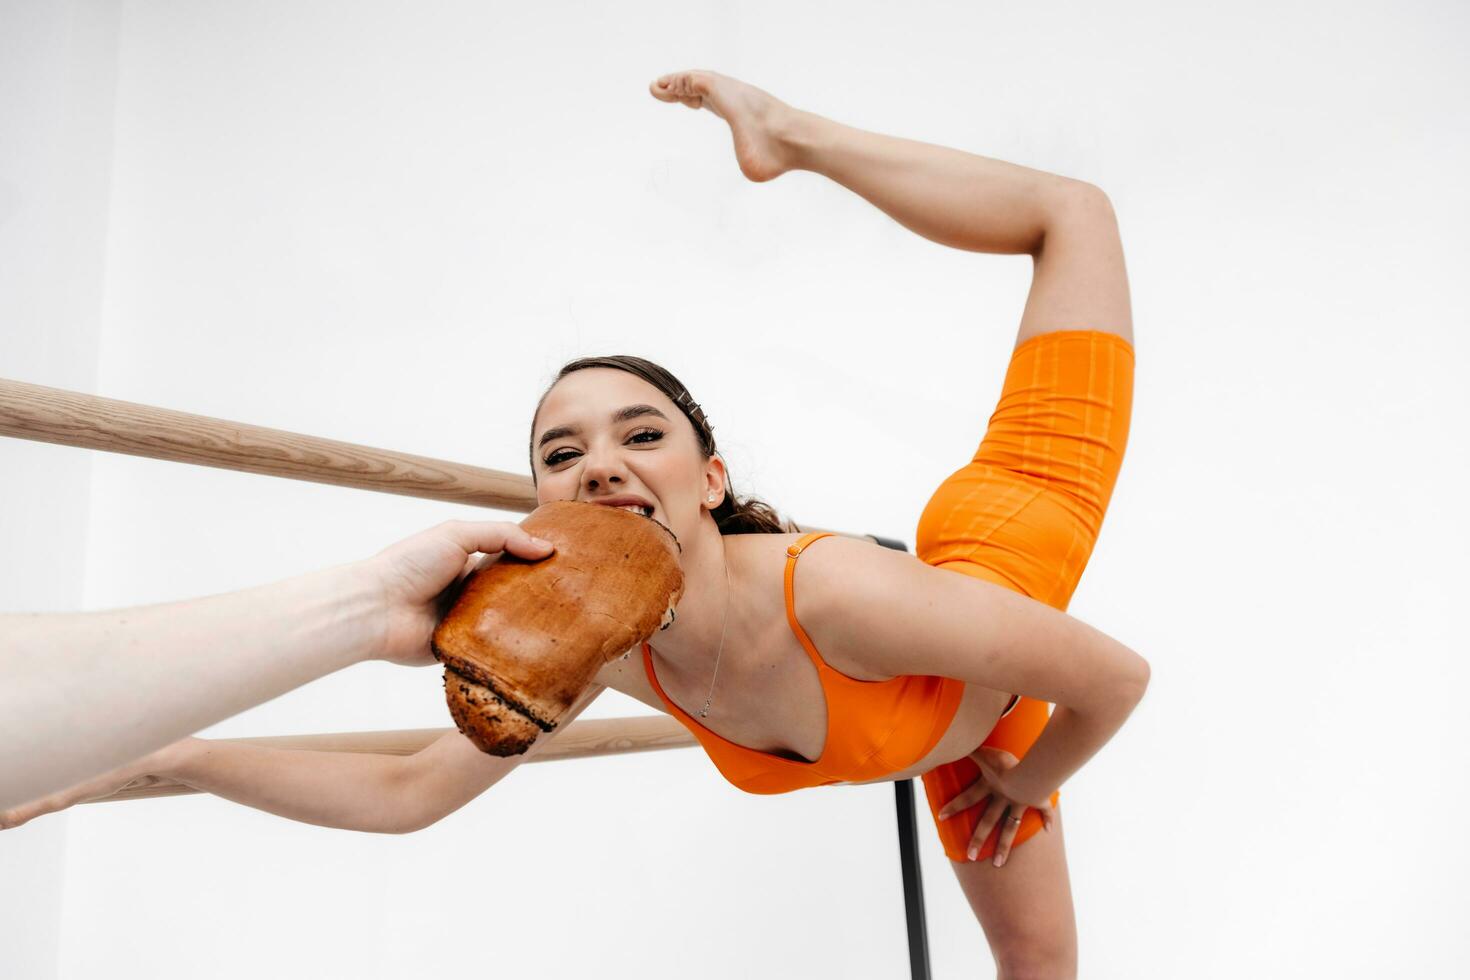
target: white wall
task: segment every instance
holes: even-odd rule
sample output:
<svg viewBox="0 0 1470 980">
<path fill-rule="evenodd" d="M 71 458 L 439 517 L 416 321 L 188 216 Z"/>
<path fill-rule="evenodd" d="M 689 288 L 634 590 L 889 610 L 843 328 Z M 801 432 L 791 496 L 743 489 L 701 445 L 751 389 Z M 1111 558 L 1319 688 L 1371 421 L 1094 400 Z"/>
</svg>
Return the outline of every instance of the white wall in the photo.
<svg viewBox="0 0 1470 980">
<path fill-rule="evenodd" d="M 648 97 L 648 80 L 675 67 L 711 66 L 836 119 L 1097 182 L 1121 214 L 1141 355 L 1133 439 L 1107 527 L 1071 611 L 1144 652 L 1155 668 L 1149 697 L 1122 734 L 1064 790 L 1085 976 L 1449 976 L 1468 953 L 1454 878 L 1468 867 L 1463 834 L 1465 640 L 1450 630 L 1467 544 L 1465 239 L 1464 10 L 1458 4 L 942 5 L 537 5 L 205 2 L 126 5 L 121 21 L 99 392 L 126 399 L 520 471 L 532 403 L 564 359 L 612 351 L 652 356 L 687 382 L 714 422 L 737 483 L 799 518 L 907 538 L 932 487 L 969 457 L 994 402 L 1030 276 L 1028 259 L 959 253 L 919 239 L 840 187 L 805 172 L 753 186 L 736 171 L 722 122 Z M 734 791 L 696 751 L 530 766 L 427 832 L 384 838 L 299 825 L 205 796 L 76 809 L 49 822 L 68 827 L 59 975 L 245 976 L 422 976 L 457 967 L 608 976 L 898 976 L 906 965 L 890 787 L 848 787 L 761 799 Z M 86 607 L 154 601 L 241 587 L 360 555 L 465 508 L 119 457 L 94 459 L 90 512 L 74 502 L 51 520 L 89 523 Z M 436 671 L 359 666 L 216 726 L 220 736 L 448 725 Z M 984 942 L 921 812 L 935 978 L 985 975 Z M 613 717 L 647 710 L 609 692 L 587 714 Z M 26 539 L 16 550 L 34 564 L 48 546 Z"/>
<path fill-rule="evenodd" d="M 118 13 L 115 2 L 0 2 L 0 377 L 82 391 L 95 391 L 104 261 Z M 0 439 L 0 612 L 82 609 L 91 460 L 87 452 L 12 439 Z M 10 978 L 56 977 L 68 819 L 33 823 L 0 837 L 0 976 Z"/>
</svg>

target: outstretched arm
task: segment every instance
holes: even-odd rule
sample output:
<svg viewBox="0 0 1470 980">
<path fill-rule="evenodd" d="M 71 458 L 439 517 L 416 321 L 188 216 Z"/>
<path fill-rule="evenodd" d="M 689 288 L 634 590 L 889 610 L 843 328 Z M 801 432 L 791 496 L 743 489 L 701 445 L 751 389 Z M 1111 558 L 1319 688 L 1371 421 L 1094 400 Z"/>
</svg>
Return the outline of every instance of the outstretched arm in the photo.
<svg viewBox="0 0 1470 980">
<path fill-rule="evenodd" d="M 13 614 L 0 616 L 0 808 L 11 806 L 107 772 L 207 726 L 355 662 L 376 657 L 408 665 L 433 663 L 428 644 L 446 589 L 470 569 L 474 553 L 506 550 L 533 561 L 552 553 L 514 523 L 449 521 L 387 548 L 373 558 L 234 593 L 130 609 L 69 614 Z"/>
<path fill-rule="evenodd" d="M 226 740 L 185 739 L 101 776 L 9 809 L 0 809 L 0 830 L 17 827 L 38 817 L 111 794 L 141 777 L 152 776 L 173 780 L 231 801 L 291 819 L 321 826 L 377 833 L 407 833 L 421 829 L 462 807 L 541 751 L 605 688 L 594 681 L 569 710 L 555 733 L 543 734 L 525 754 L 503 758 L 482 753 L 462 734 L 452 730 L 412 756 L 270 748 L 262 745 Z"/>
<path fill-rule="evenodd" d="M 275 749 L 237 743 L 193 740 L 168 775 L 194 788 L 294 820 L 332 827 L 382 833 L 407 833 L 428 827 L 480 795 L 553 741 L 557 733 L 543 733 L 524 754 L 506 757 L 485 754 L 459 732 L 451 731 L 410 757 Z M 605 688 L 594 682 L 574 703 L 557 727 L 562 732 Z"/>
</svg>

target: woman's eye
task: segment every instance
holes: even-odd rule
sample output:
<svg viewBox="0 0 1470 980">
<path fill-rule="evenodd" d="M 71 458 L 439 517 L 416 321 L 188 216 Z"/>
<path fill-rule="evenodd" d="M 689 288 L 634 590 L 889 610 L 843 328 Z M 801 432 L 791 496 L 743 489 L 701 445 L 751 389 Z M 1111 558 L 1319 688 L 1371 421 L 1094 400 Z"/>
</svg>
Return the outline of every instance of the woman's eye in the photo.
<svg viewBox="0 0 1470 980">
<path fill-rule="evenodd" d="M 629 436 L 628 441 L 640 441 L 645 444 L 662 439 L 663 431 L 655 429 L 642 429 Z M 560 450 L 544 458 L 544 462 L 548 467 L 556 465 L 575 455 L 575 451 L 569 450 Z M 650 437 L 645 439 L 639 437 Z"/>
</svg>

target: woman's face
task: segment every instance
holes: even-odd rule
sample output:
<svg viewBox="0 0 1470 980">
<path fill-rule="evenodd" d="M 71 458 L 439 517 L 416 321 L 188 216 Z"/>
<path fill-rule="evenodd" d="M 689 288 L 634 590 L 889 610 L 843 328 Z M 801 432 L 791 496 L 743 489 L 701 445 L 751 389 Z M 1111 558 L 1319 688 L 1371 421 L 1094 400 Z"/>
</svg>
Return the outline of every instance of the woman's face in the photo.
<svg viewBox="0 0 1470 980">
<path fill-rule="evenodd" d="M 628 495 L 652 506 L 652 517 L 668 527 L 687 548 L 706 512 L 723 501 L 723 465 L 718 458 L 704 459 L 691 421 L 657 388 L 633 374 L 613 368 L 587 368 L 570 373 L 556 383 L 544 399 L 533 427 L 532 446 L 539 504 L 554 500 L 598 501 Z"/>
</svg>

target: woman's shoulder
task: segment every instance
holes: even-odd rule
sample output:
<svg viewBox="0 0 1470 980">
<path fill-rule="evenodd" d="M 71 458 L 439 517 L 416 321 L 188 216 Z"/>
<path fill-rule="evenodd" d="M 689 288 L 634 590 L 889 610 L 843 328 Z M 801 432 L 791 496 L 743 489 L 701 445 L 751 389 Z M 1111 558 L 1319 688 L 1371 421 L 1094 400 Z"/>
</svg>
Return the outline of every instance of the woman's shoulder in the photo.
<svg viewBox="0 0 1470 980">
<path fill-rule="evenodd" d="M 811 542 L 802 552 L 799 565 L 819 566 L 826 574 L 820 576 L 825 579 L 840 579 L 845 569 L 853 568 L 866 573 L 883 574 L 885 569 L 893 569 L 900 564 L 919 560 L 908 552 L 885 547 L 866 537 L 857 537 L 829 531 L 825 536 Z M 804 534 L 791 534 L 791 542 L 799 541 Z M 813 579 L 818 575 L 806 576 Z"/>
<path fill-rule="evenodd" d="M 880 681 L 897 675 L 874 654 L 873 646 L 851 628 L 859 618 L 858 613 L 871 614 L 876 604 L 901 609 L 906 574 L 920 561 L 908 552 L 887 548 L 868 539 L 836 534 L 818 540 L 802 551 L 792 582 L 793 614 L 829 666 L 859 680 Z"/>
<path fill-rule="evenodd" d="M 854 594 L 850 583 L 873 577 L 892 576 L 897 563 L 918 561 L 906 552 L 885 548 L 870 539 L 823 531 L 795 531 L 788 533 L 758 533 L 726 535 L 726 546 L 737 550 L 733 559 L 752 573 L 747 581 L 758 588 L 774 581 L 779 598 L 786 567 L 790 558 L 788 549 L 805 538 L 814 537 L 798 556 L 793 577 L 793 587 L 800 621 L 805 624 L 804 609 L 816 614 L 826 611 L 830 604 L 841 605 L 843 598 Z"/>
</svg>

